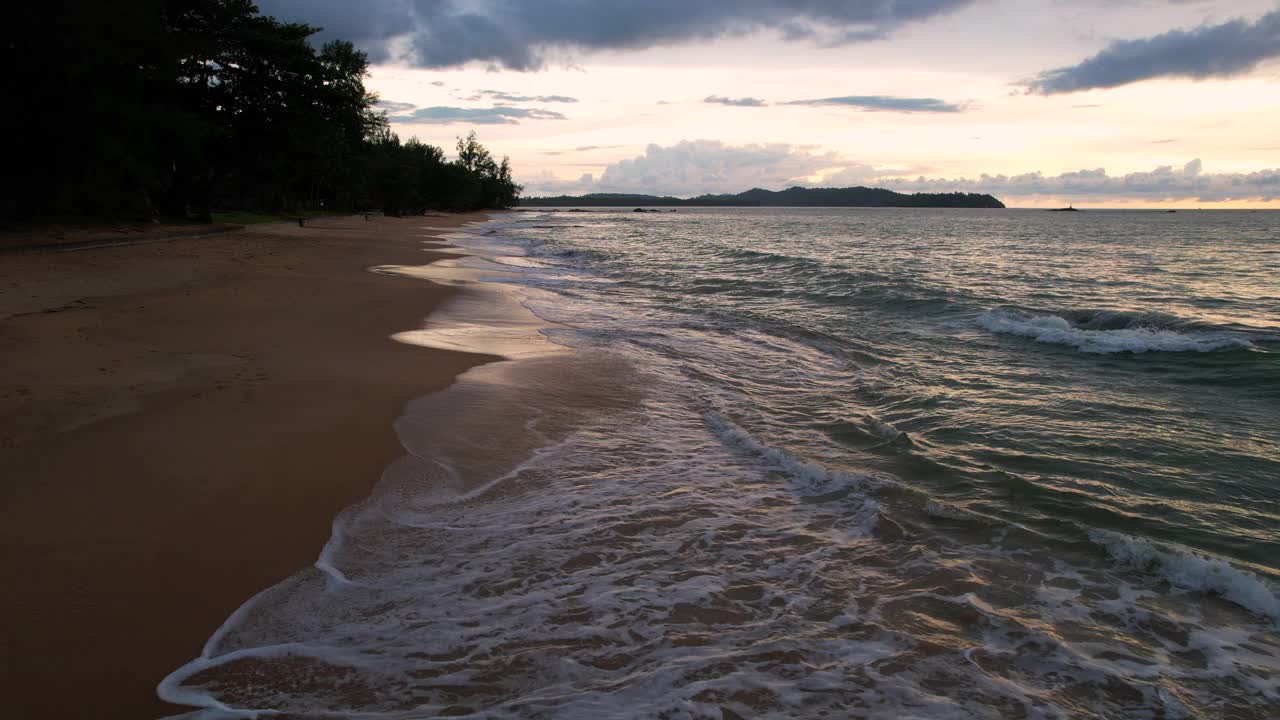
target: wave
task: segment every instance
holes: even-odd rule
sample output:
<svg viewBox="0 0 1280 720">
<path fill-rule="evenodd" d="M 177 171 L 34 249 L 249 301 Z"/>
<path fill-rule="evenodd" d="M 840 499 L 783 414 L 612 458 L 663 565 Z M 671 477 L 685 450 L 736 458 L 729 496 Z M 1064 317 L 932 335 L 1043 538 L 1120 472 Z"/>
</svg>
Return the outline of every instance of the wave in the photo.
<svg viewBox="0 0 1280 720">
<path fill-rule="evenodd" d="M 755 439 L 747 431 L 716 413 L 708 411 L 704 416 L 706 422 L 716 435 L 729 444 L 751 453 L 783 471 L 796 483 L 803 495 L 823 495 L 844 491 L 865 490 L 879 486 L 883 483 L 869 475 L 830 470 L 818 464 L 807 461 Z"/>
<path fill-rule="evenodd" d="M 1094 529 L 1088 532 L 1089 540 L 1103 547 L 1114 560 L 1129 568 L 1153 574 L 1182 589 L 1212 593 L 1261 616 L 1280 623 L 1280 596 L 1273 585 L 1252 572 L 1235 567 L 1223 560 L 1176 548 L 1160 546 L 1153 542 L 1106 530 Z"/>
<path fill-rule="evenodd" d="M 882 486 L 883 481 L 863 474 L 829 469 L 759 441 L 749 433 L 713 411 L 709 411 L 703 417 L 712 431 L 726 444 L 746 451 L 782 471 L 792 480 L 792 492 L 811 501 L 823 501 L 852 496 L 857 506 L 842 521 L 842 527 L 856 537 L 867 537 L 874 532 L 881 517 L 881 506 L 864 492 Z"/>
<path fill-rule="evenodd" d="M 954 504 L 934 499 L 931 499 L 926 502 L 925 509 L 926 514 L 934 518 L 966 521 L 978 519 L 978 516 Z"/>
<path fill-rule="evenodd" d="M 797 255 L 738 247 L 720 249 L 716 254 L 724 258 L 749 264 L 776 265 L 784 264 L 815 271 L 823 271 L 828 270 L 830 266 L 825 262 L 801 255 Z"/>
<path fill-rule="evenodd" d="M 1153 352 L 1211 352 L 1220 350 L 1253 348 L 1253 343 L 1236 333 L 1225 331 L 1180 331 L 1142 323 L 1142 318 L 1151 316 L 1132 314 L 1093 314 L 1080 325 L 1059 315 L 1035 315 L 1008 308 L 996 308 L 977 317 L 977 324 L 991 332 L 1027 337 L 1042 343 L 1070 346 L 1084 352 L 1102 354 L 1126 352 L 1136 353 Z"/>
</svg>

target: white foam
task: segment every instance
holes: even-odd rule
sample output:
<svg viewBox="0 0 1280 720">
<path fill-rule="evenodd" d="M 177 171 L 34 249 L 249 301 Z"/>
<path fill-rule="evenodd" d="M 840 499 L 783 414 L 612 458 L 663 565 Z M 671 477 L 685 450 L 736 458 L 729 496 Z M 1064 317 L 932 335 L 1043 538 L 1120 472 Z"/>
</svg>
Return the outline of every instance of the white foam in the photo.
<svg viewBox="0 0 1280 720">
<path fill-rule="evenodd" d="M 714 412 L 707 412 L 704 417 L 708 425 L 719 436 L 731 444 L 748 451 L 776 466 L 801 483 L 804 488 L 818 495 L 846 489 L 852 490 L 869 488 L 877 483 L 871 476 L 830 470 L 820 465 L 806 461 L 757 440 L 742 428 Z"/>
<path fill-rule="evenodd" d="M 927 501 L 926 506 L 926 513 L 931 516 L 942 519 L 963 520 L 975 519 L 977 516 L 955 505 L 937 500 L 932 499 Z"/>
<path fill-rule="evenodd" d="M 1180 333 L 1175 331 L 1141 327 L 1106 330 L 1091 330 L 1078 328 L 1065 319 L 1055 315 L 1032 316 L 1006 309 L 994 309 L 978 317 L 976 322 L 990 332 L 1028 337 L 1038 342 L 1073 347 L 1083 352 L 1103 354 L 1126 352 L 1136 353 L 1153 352 L 1209 352 L 1231 348 L 1248 348 L 1253 346 L 1248 340 L 1232 334 L 1223 332 Z"/>
<path fill-rule="evenodd" d="M 1090 540 L 1104 547 L 1117 562 L 1134 569 L 1155 574 L 1179 588 L 1216 594 L 1246 609 L 1280 623 L 1280 598 L 1275 587 L 1254 573 L 1233 566 L 1221 559 L 1209 557 L 1183 549 L 1159 546 L 1153 542 L 1110 531 L 1095 529 L 1089 532 Z"/>
<path fill-rule="evenodd" d="M 874 434 L 888 440 L 897 440 L 907 435 L 905 432 L 900 430 L 888 422 L 874 415 L 870 414 L 865 417 L 866 423 Z"/>
<path fill-rule="evenodd" d="M 784 718 L 863 714 L 869 717 L 1065 717 L 1082 708 L 1101 716 L 1208 716 L 1226 700 L 1257 704 L 1276 701 L 1270 636 L 1242 611 L 1219 608 L 1247 620 L 1229 632 L 1196 624 L 1197 595 L 1161 605 L 1149 579 L 1056 559 L 1051 573 L 1028 544 L 1002 545 L 1012 525 L 1000 524 L 989 544 L 947 539 L 915 524 L 895 535 L 897 493 L 868 494 L 894 480 L 840 470 L 839 456 L 733 418 L 756 417 L 709 385 L 692 385 L 661 354 L 633 365 L 585 359 L 597 342 L 611 358 L 634 351 L 623 341 L 654 319 L 592 298 L 550 297 L 533 303 L 541 317 L 570 322 L 550 332 L 596 338 L 559 357 L 483 365 L 440 394 L 413 403 L 397 426 L 414 461 L 383 476 L 372 498 L 342 514 L 318 563 L 245 604 L 211 639 L 202 656 L 164 680 L 161 696 L 206 708 L 186 720 L 208 720 L 276 715 L 410 720 L 469 709 L 472 717 L 612 718 L 754 716 Z M 1276 599 L 1241 579 L 1119 535 L 1118 552 L 1143 569 L 1189 565 L 1182 587 L 1215 587 L 1267 609 Z M 594 379 L 608 388 L 644 388 L 643 404 L 613 403 L 606 412 L 567 410 L 565 391 L 584 392 Z M 451 279 L 474 286 L 491 280 L 527 286 L 539 273 L 499 275 L 469 259 Z M 760 352 L 749 333 L 736 333 L 697 367 L 710 371 L 730 352 Z M 963 504 L 934 500 L 925 504 L 928 515 L 998 523 Z M 664 347 L 706 350 L 674 324 L 660 326 Z M 1175 665 L 1166 654 L 1191 649 L 1206 655 L 1208 667 Z M 839 371 L 806 373 L 807 365 L 786 376 L 800 387 Z M 827 363 L 824 355 L 785 348 L 796 363 Z M 866 425 L 885 438 L 897 431 L 872 415 Z M 500 237 L 472 236 L 480 245 L 511 252 Z M 1155 620 L 1190 632 L 1154 634 L 1147 627 Z M 1061 687 L 1083 690 L 1062 706 Z"/>
</svg>

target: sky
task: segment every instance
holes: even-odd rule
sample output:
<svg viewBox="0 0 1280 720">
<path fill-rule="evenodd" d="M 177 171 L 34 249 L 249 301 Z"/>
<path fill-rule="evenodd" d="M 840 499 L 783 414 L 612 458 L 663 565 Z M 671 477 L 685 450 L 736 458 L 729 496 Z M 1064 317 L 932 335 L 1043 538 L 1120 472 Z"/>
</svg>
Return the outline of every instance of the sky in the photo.
<svg viewBox="0 0 1280 720">
<path fill-rule="evenodd" d="M 1280 0 L 361 0 L 257 0 L 264 13 L 326 28 L 317 39 L 352 39 L 373 61 L 367 86 L 378 95 L 395 132 L 452 150 L 456 138 L 473 130 L 496 155 L 508 155 L 525 196 L 617 192 L 689 196 L 794 186 L 878 186 L 906 192 L 986 192 L 1016 207 L 1280 207 Z"/>
</svg>

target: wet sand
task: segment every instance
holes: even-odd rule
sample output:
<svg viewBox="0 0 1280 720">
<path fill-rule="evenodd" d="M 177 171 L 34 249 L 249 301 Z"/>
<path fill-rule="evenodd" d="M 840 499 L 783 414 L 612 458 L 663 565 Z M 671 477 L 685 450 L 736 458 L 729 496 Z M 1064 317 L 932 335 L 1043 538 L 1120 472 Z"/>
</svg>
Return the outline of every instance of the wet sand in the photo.
<svg viewBox="0 0 1280 720">
<path fill-rule="evenodd" d="M 443 255 L 423 247 L 424 226 L 457 225 L 480 217 L 322 220 L 304 229 L 279 223 L 216 236 L 62 253 L 0 255 L 0 562 L 5 575 L 0 683 L 9 717 L 150 718 L 183 710 L 158 701 L 153 688 L 164 675 L 198 654 L 205 640 L 245 599 L 312 562 L 329 536 L 331 520 L 342 508 L 363 498 L 401 449 L 391 426 L 405 402 L 448 384 L 459 373 L 493 357 L 398 344 L 389 335 L 418 327 L 429 312 L 457 290 L 416 279 L 367 272 L 375 264 L 425 264 Z"/>
</svg>

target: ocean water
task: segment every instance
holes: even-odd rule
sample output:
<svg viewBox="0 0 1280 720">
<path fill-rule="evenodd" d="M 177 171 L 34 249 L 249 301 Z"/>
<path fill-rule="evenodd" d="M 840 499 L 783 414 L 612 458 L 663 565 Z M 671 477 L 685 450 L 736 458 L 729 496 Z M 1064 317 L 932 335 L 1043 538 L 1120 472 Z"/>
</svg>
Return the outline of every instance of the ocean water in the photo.
<svg viewBox="0 0 1280 720">
<path fill-rule="evenodd" d="M 404 341 L 498 351 L 513 359 L 473 369 L 447 390 L 411 403 L 396 427 L 406 449 L 365 502 L 340 515 L 317 564 L 247 602 L 192 661 L 161 683 L 161 696 L 205 708 L 192 718 L 248 717 L 258 713 L 305 717 L 664 718 L 1280 718 L 1280 213 L 1182 211 L 1177 213 L 863 209 L 681 209 L 677 213 L 511 212 L 453 236 L 464 257 L 426 268 L 380 268 L 466 286 L 458 301 Z"/>
</svg>

